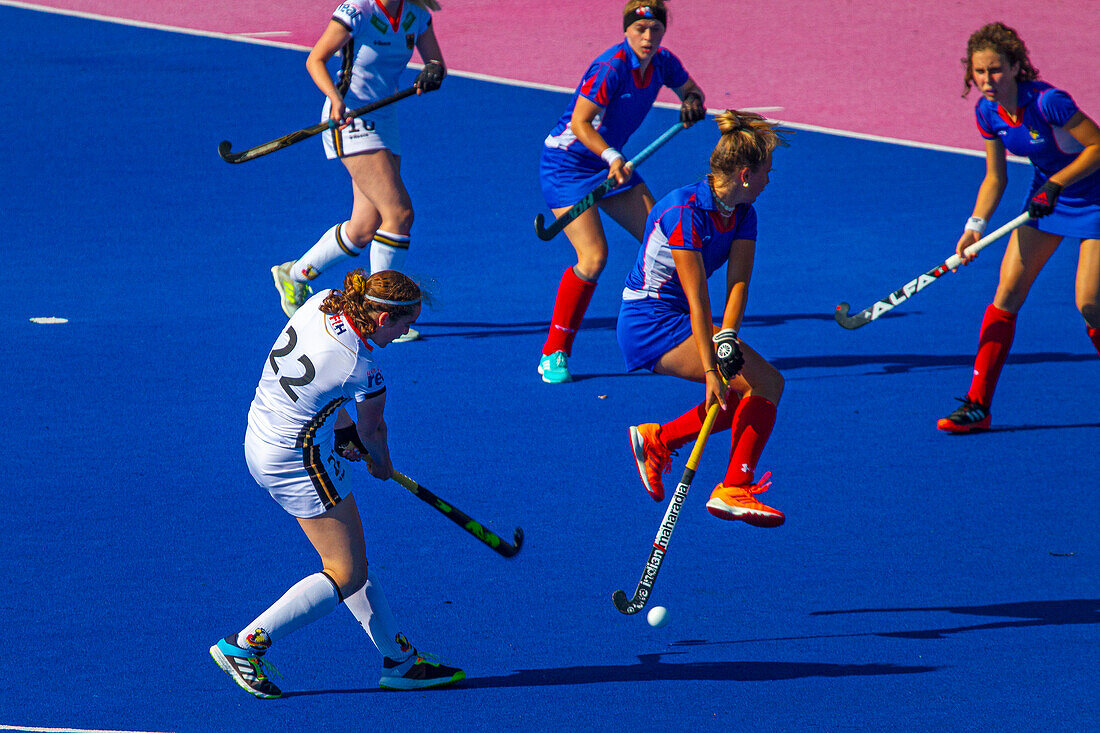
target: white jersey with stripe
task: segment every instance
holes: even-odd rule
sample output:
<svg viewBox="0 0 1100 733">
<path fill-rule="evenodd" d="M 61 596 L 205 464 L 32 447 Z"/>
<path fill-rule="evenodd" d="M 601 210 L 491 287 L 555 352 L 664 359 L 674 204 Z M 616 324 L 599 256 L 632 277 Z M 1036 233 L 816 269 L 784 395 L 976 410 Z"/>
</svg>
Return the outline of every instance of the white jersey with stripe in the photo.
<svg viewBox="0 0 1100 733">
<path fill-rule="evenodd" d="M 331 290 L 323 290 L 313 296 L 299 308 L 277 339 L 267 359 L 248 414 L 248 427 L 265 442 L 289 448 L 301 448 L 313 445 L 326 445 L 332 441 L 336 412 L 345 402 L 369 399 L 385 392 L 384 378 L 373 357 L 372 349 L 343 314 L 332 315 L 321 312 L 319 308 Z"/>
<path fill-rule="evenodd" d="M 429 11 L 410 2 L 402 2 L 395 16 L 389 16 L 380 2 L 373 0 L 347 0 L 336 9 L 331 18 L 345 26 L 351 34 L 354 45 L 354 57 L 349 88 L 345 96 L 345 104 L 352 109 L 396 93 L 399 79 L 410 60 L 416 43 L 431 24 L 431 15 Z"/>
</svg>

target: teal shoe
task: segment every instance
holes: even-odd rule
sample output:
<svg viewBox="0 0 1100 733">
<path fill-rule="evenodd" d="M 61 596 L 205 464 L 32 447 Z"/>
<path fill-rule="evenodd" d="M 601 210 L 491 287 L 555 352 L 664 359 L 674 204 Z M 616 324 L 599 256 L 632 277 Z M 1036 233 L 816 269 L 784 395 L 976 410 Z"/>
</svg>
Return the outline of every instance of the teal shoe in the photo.
<svg viewBox="0 0 1100 733">
<path fill-rule="evenodd" d="M 567 357 L 564 351 L 558 351 L 551 354 L 541 356 L 537 372 L 541 375 L 544 382 L 552 384 L 570 382 L 572 378 L 568 369 L 567 361 Z"/>
</svg>

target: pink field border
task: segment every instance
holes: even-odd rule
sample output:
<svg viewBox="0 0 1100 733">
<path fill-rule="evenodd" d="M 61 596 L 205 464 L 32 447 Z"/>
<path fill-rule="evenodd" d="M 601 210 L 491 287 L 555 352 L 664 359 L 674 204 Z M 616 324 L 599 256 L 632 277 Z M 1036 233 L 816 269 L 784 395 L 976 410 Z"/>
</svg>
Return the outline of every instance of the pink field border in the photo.
<svg viewBox="0 0 1100 733">
<path fill-rule="evenodd" d="M 708 108 L 742 107 L 765 108 L 769 117 L 805 126 L 970 150 L 983 149 L 972 119 L 973 96 L 961 99 L 961 65 L 967 34 L 987 21 L 1002 20 L 1020 31 L 1043 78 L 1068 90 L 1087 113 L 1100 120 L 1100 75 L 1096 64 L 1100 17 L 1094 0 L 1012 0 L 975 3 L 944 0 L 833 0 L 789 0 L 773 3 L 751 3 L 734 0 L 674 0 L 666 42 L 706 91 Z M 557 0 L 551 3 L 504 1 L 443 0 L 435 23 L 448 65 L 454 70 L 572 89 L 591 57 L 621 39 L 620 2 L 605 0 Z M 309 47 L 321 32 L 338 0 L 307 0 L 279 5 L 258 0 L 182 3 L 159 0 L 51 0 L 31 5 L 0 0 L 0 4 L 57 9 Z"/>
</svg>

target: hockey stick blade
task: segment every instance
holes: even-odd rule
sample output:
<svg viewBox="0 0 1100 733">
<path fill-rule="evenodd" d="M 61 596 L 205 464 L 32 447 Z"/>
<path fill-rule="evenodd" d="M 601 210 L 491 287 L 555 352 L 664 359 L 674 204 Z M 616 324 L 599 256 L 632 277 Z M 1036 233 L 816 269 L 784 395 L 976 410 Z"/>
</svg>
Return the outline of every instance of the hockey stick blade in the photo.
<svg viewBox="0 0 1100 733">
<path fill-rule="evenodd" d="M 233 163 L 238 161 L 239 155 L 230 152 L 232 147 L 230 141 L 223 141 L 219 144 L 218 151 L 221 158 L 227 162 Z"/>
<path fill-rule="evenodd" d="M 644 603 L 636 606 L 637 598 L 629 599 L 624 590 L 616 590 L 612 596 L 613 603 L 620 612 L 628 615 L 638 612 L 644 605 Z"/>
<path fill-rule="evenodd" d="M 834 316 L 838 324 L 845 328 L 850 330 L 858 328 L 870 322 L 866 312 L 862 311 L 854 316 L 848 317 L 850 306 L 848 302 L 841 302 L 836 308 Z"/>
</svg>

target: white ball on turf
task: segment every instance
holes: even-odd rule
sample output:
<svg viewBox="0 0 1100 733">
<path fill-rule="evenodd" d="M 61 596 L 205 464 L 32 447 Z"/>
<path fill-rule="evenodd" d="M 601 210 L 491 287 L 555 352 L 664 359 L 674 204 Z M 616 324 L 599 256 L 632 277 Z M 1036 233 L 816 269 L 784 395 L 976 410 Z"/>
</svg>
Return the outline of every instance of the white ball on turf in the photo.
<svg viewBox="0 0 1100 733">
<path fill-rule="evenodd" d="M 668 622 L 668 613 L 666 608 L 662 606 L 655 606 L 648 611 L 647 616 L 647 621 L 650 626 L 657 628 L 663 627 Z"/>
</svg>

